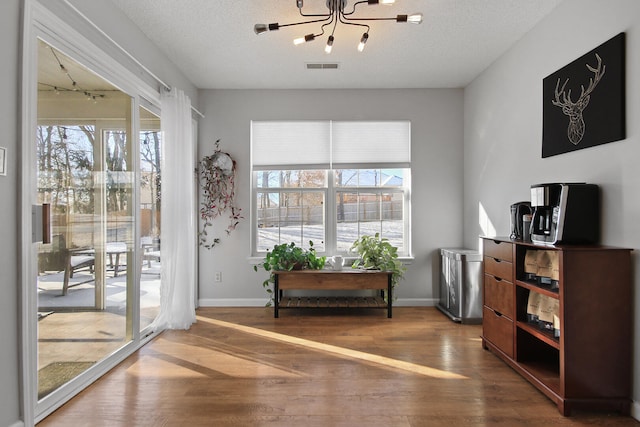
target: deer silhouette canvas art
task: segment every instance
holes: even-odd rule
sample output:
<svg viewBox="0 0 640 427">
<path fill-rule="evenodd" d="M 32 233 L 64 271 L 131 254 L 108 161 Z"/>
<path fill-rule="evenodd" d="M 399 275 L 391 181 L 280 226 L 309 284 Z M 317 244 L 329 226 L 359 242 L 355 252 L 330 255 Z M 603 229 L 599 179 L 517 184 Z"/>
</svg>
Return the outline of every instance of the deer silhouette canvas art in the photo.
<svg viewBox="0 0 640 427">
<path fill-rule="evenodd" d="M 585 123 L 583 117 L 583 111 L 588 106 L 590 99 L 590 95 L 605 74 L 606 66 L 603 66 L 601 57 L 596 53 L 597 62 L 597 68 L 592 67 L 588 64 L 585 66 L 595 75 L 590 81 L 586 91 L 583 85 L 579 98 L 574 102 L 571 98 L 571 89 L 565 89 L 569 81 L 568 77 L 559 89 L 560 78 L 557 80 L 554 100 L 552 101 L 553 105 L 561 108 L 563 113 L 569 117 L 569 123 L 567 133 L 569 141 L 575 145 L 579 144 L 584 135 L 585 129 Z"/>
<path fill-rule="evenodd" d="M 547 157 L 619 140 L 625 138 L 624 57 L 625 34 L 621 33 L 547 77 L 543 81 L 543 134 L 542 157 Z"/>
</svg>

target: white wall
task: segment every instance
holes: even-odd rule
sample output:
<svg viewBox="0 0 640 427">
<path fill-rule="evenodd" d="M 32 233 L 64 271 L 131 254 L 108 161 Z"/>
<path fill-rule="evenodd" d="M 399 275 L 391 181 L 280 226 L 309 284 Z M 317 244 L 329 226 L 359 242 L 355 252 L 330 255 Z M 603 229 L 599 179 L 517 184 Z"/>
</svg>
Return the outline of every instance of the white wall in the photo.
<svg viewBox="0 0 640 427">
<path fill-rule="evenodd" d="M 465 89 L 464 198 L 464 242 L 471 247 L 478 248 L 478 235 L 483 233 L 482 223 L 492 222 L 498 235 L 509 235 L 509 204 L 528 199 L 529 185 L 544 182 L 584 181 L 601 185 L 603 198 L 602 242 L 607 245 L 629 247 L 637 250 L 640 246 L 640 144 L 638 115 L 640 110 L 640 4 L 637 0 L 566 0 L 508 52 Z M 544 159 L 541 158 L 542 112 L 542 79 L 620 32 L 627 33 L 626 107 L 627 127 L 625 140 Z M 634 417 L 640 418 L 640 368 L 640 328 L 635 328 Z M 635 325 L 640 324 L 640 257 L 634 253 L 635 275 Z M 480 204 L 487 211 L 489 222 L 481 219 Z"/>
<path fill-rule="evenodd" d="M 438 260 L 438 247 L 459 247 L 462 243 L 462 142 L 463 99 L 461 90 L 422 90 L 202 90 L 198 95 L 206 118 L 200 121 L 199 156 L 212 154 L 215 140 L 221 139 L 221 149 L 230 153 L 238 162 L 237 199 L 246 217 L 230 237 L 224 236 L 225 220 L 217 220 L 214 226 L 222 238 L 222 243 L 211 250 L 200 249 L 200 301 L 202 305 L 263 305 L 268 300 L 261 283 L 267 275 L 263 272 L 255 273 L 248 260 L 250 253 L 250 120 L 332 119 L 341 120 L 408 119 L 412 124 L 412 235 L 414 260 L 397 292 L 400 304 L 433 304 L 432 298 L 437 298 Z M 216 271 L 223 272 L 223 283 L 215 283 L 213 279 Z"/>
<path fill-rule="evenodd" d="M 0 198 L 4 201 L 0 210 L 0 246 L 0 287 L 1 291 L 0 306 L 0 362 L 0 387 L 3 397 L 0 401 L 0 425 L 8 426 L 17 421 L 20 413 L 18 389 L 19 391 L 19 334 L 18 273 L 19 269 L 18 222 L 18 159 L 19 141 L 20 41 L 20 0 L 4 0 L 0 17 L 0 50 L 5 58 L 3 67 L 0 67 L 0 91 L 3 95 L 0 100 L 0 126 L 3 130 L 3 136 L 0 142 L 0 146 L 7 148 L 8 161 L 7 176 L 0 176 Z"/>
</svg>

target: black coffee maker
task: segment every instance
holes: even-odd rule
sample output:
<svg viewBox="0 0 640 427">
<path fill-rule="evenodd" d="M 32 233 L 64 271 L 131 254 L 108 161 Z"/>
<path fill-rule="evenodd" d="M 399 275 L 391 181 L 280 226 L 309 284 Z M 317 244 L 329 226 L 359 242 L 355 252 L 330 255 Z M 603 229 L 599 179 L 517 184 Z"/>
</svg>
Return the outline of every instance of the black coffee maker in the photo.
<svg viewBox="0 0 640 427">
<path fill-rule="evenodd" d="M 531 204 L 532 203 L 523 201 L 515 203 L 510 206 L 511 220 L 511 229 L 510 238 L 518 240 L 528 240 L 529 230 L 525 228 L 525 224 L 523 220 L 524 215 L 529 215 L 532 213 Z"/>
<path fill-rule="evenodd" d="M 590 244 L 599 242 L 600 230 L 600 205 L 599 188 L 596 184 L 576 183 L 553 183 L 549 184 L 540 184 L 531 186 L 531 205 L 534 210 L 531 227 L 531 240 L 535 243 L 545 244 L 568 243 L 581 243 Z"/>
</svg>

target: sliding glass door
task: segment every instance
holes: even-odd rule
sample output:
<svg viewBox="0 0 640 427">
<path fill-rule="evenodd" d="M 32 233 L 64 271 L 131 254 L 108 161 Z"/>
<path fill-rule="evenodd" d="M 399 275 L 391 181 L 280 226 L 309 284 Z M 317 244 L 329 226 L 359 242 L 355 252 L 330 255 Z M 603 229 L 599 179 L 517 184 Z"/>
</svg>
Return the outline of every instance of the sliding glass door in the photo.
<svg viewBox="0 0 640 427">
<path fill-rule="evenodd" d="M 38 124 L 36 136 L 37 203 L 50 205 L 51 241 L 39 245 L 37 282 L 38 324 L 38 399 L 44 397 L 131 341 L 133 320 L 132 299 L 136 277 L 133 261 L 136 253 L 135 242 L 134 173 L 136 138 L 131 138 L 132 122 L 132 98 L 55 48 L 41 41 L 38 48 Z"/>
<path fill-rule="evenodd" d="M 114 356 L 126 348 L 134 348 L 140 340 L 140 331 L 148 327 L 158 313 L 160 280 L 160 157 L 161 137 L 159 111 L 138 106 L 139 101 L 62 51 L 41 40 L 38 44 L 37 128 L 35 134 L 34 164 L 28 168 L 35 169 L 36 204 L 50 206 L 50 239 L 37 244 L 37 274 L 34 285 L 37 291 L 37 401 L 54 401 L 56 395 L 63 396 L 71 383 L 75 388 L 87 371 L 101 371 L 104 364 L 113 364 Z"/>
</svg>

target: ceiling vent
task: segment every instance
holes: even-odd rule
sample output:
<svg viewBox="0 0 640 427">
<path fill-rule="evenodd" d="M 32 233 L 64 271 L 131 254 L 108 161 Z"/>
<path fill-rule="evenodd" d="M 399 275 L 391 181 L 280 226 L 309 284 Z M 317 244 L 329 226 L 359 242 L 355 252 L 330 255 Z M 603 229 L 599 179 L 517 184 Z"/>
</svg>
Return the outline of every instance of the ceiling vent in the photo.
<svg viewBox="0 0 640 427">
<path fill-rule="evenodd" d="M 306 68 L 310 70 L 313 69 L 313 70 L 334 69 L 338 69 L 338 63 L 306 63 Z"/>
</svg>

